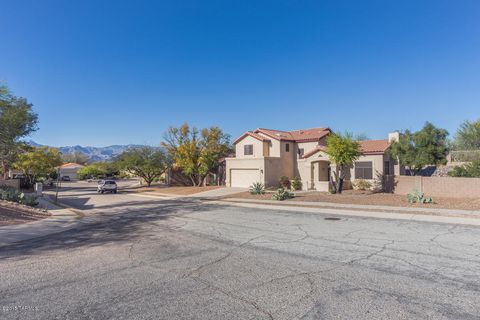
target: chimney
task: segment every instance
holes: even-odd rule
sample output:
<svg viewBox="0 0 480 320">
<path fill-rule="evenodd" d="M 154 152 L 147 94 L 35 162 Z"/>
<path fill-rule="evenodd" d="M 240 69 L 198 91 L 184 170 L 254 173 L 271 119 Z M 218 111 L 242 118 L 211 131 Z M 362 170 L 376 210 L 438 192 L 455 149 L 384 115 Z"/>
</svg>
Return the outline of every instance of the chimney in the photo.
<svg viewBox="0 0 480 320">
<path fill-rule="evenodd" d="M 393 132 L 388 134 L 388 141 L 390 142 L 399 141 L 400 136 L 400 132 L 399 131 L 395 131 Z"/>
</svg>

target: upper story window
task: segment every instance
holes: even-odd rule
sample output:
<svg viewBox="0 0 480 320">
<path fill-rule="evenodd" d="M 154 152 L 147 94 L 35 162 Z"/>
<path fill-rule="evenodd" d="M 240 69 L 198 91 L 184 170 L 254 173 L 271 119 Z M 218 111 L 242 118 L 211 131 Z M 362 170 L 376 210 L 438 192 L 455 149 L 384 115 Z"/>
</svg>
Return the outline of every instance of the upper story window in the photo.
<svg viewBox="0 0 480 320">
<path fill-rule="evenodd" d="M 290 145 L 291 144 L 287 143 L 285 145 L 285 151 L 288 152 L 290 151 Z"/>
<path fill-rule="evenodd" d="M 373 179 L 373 163 L 370 161 L 359 161 L 355 162 L 355 179 Z"/>
<path fill-rule="evenodd" d="M 253 155 L 253 144 L 248 144 L 250 145 L 244 145 L 244 155 Z"/>
<path fill-rule="evenodd" d="M 298 157 L 301 158 L 303 157 L 304 153 L 304 148 L 299 148 L 298 151 Z"/>
</svg>

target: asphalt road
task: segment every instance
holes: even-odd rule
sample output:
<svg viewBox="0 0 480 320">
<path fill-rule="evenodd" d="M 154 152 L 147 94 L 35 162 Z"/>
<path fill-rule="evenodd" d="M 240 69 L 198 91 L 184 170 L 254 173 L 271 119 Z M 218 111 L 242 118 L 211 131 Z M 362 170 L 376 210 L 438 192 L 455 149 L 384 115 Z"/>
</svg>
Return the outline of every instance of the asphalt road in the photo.
<svg viewBox="0 0 480 320">
<path fill-rule="evenodd" d="M 91 186 L 85 184 L 83 188 L 71 188 L 61 193 L 61 199 L 100 219 L 73 230 L 0 249 L 0 319 L 480 319 L 480 229 L 476 227 L 352 217 L 343 217 L 339 220 L 327 220 L 329 215 L 272 211 L 261 208 L 253 209 L 190 201 L 150 199 L 127 194 L 97 195 Z"/>
</svg>

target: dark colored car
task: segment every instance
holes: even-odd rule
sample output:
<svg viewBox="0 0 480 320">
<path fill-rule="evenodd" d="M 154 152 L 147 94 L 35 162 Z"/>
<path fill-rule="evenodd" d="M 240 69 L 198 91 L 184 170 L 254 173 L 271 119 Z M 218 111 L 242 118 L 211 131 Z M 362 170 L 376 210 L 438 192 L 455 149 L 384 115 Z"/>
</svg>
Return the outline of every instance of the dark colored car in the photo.
<svg viewBox="0 0 480 320">
<path fill-rule="evenodd" d="M 68 176 L 62 176 L 61 179 L 63 181 L 71 181 L 71 178 Z"/>
</svg>

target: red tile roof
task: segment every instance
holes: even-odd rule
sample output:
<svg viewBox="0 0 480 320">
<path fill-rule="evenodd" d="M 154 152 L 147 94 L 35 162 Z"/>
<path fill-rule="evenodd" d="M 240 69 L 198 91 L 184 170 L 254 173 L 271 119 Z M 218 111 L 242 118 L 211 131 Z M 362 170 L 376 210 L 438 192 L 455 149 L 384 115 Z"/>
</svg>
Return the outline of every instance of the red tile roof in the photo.
<svg viewBox="0 0 480 320">
<path fill-rule="evenodd" d="M 258 134 L 262 134 L 273 139 L 278 140 L 288 141 L 305 142 L 312 142 L 317 141 L 332 132 L 329 128 L 317 128 L 300 130 L 288 131 L 275 130 L 271 129 L 259 128 L 253 131 L 249 131 L 245 133 L 234 142 L 235 144 L 242 139 L 247 135 L 249 135 L 258 139 L 265 141 L 265 137 Z"/>
<path fill-rule="evenodd" d="M 251 131 L 247 131 L 237 139 L 234 142 L 235 145 L 237 143 L 245 137 L 248 136 L 250 136 L 258 140 L 263 141 L 269 141 L 271 140 L 263 136 Z"/>
<path fill-rule="evenodd" d="M 315 148 L 304 154 L 302 158 L 307 158 L 315 154 L 320 151 L 322 151 L 326 152 L 326 147 L 321 145 L 319 145 L 315 147 Z"/>
<path fill-rule="evenodd" d="M 66 163 L 64 164 L 59 166 L 59 168 L 69 168 L 84 167 L 83 165 L 75 163 Z"/>
<path fill-rule="evenodd" d="M 391 144 L 388 140 L 366 140 L 364 141 L 360 141 L 360 145 L 361 147 L 362 153 L 367 155 L 384 154 Z M 319 151 L 323 151 L 326 152 L 326 147 L 321 145 L 319 145 L 315 147 L 315 148 L 304 154 L 302 158 L 307 158 L 315 154 Z"/>
<path fill-rule="evenodd" d="M 388 140 L 366 140 L 364 141 L 360 141 L 361 148 L 363 154 L 384 154 L 391 144 Z"/>
</svg>

